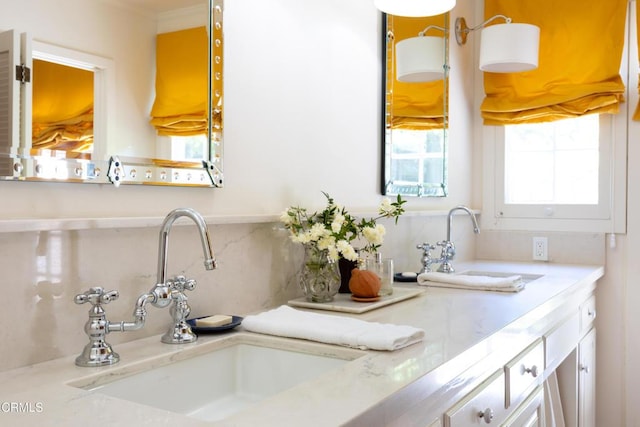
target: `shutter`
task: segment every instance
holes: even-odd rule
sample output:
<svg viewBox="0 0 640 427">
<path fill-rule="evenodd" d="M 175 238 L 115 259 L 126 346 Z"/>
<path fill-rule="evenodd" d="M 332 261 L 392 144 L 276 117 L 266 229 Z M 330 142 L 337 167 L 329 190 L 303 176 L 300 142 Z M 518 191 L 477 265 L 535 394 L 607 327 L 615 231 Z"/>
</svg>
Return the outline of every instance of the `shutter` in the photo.
<svg viewBox="0 0 640 427">
<path fill-rule="evenodd" d="M 13 30 L 11 30 L 0 33 L 0 157 L 16 151 L 12 149 L 13 144 L 19 145 L 20 129 L 20 81 L 16 80 L 17 66 L 20 67 L 20 39 Z M 0 175 L 7 175 L 4 171 L 4 164 Z"/>
</svg>

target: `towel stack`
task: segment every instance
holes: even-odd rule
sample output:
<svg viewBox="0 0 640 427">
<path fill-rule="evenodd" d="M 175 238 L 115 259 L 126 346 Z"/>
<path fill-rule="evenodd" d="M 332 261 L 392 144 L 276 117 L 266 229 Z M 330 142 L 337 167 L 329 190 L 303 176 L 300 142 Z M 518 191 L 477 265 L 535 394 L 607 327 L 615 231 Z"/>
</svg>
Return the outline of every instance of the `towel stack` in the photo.
<svg viewBox="0 0 640 427">
<path fill-rule="evenodd" d="M 477 275 L 451 274 L 436 272 L 427 272 L 418 275 L 417 281 L 419 285 L 437 287 L 442 287 L 462 289 L 505 292 L 518 292 L 524 289 L 524 283 L 520 275 L 514 275 L 506 277 L 493 277 Z"/>
<path fill-rule="evenodd" d="M 415 327 L 391 324 L 374 323 L 348 317 L 322 314 L 297 310 L 284 305 L 275 309 L 255 315 L 247 316 L 243 321 L 244 329 L 253 332 L 293 338 L 304 339 L 361 349 L 386 350 L 396 350 L 421 341 L 425 334 L 424 330 Z"/>
</svg>

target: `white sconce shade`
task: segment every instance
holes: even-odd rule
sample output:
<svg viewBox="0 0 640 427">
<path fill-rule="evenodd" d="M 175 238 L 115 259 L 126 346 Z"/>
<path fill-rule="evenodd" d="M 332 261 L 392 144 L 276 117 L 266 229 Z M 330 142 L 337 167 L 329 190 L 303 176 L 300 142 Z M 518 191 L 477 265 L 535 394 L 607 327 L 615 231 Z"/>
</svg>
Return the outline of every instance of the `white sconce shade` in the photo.
<svg viewBox="0 0 640 427">
<path fill-rule="evenodd" d="M 398 16 L 413 17 L 435 16 L 450 11 L 456 4 L 456 0 L 374 0 L 375 7 L 385 13 Z"/>
<path fill-rule="evenodd" d="M 481 31 L 481 37 L 479 67 L 483 72 L 508 73 L 528 71 L 538 68 L 538 57 L 540 29 L 535 25 L 520 23 L 508 23 L 488 26 Z"/>
<path fill-rule="evenodd" d="M 426 82 L 444 79 L 445 42 L 444 37 L 419 36 L 402 40 L 396 43 L 396 72 L 397 80 L 404 82 Z"/>
</svg>

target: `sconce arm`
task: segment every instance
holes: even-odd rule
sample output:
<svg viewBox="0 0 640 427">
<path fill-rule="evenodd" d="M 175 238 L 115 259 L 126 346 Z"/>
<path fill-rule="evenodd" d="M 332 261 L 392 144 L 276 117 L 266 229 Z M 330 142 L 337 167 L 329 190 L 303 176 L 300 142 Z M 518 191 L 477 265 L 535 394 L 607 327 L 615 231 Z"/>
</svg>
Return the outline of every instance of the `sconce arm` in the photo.
<svg viewBox="0 0 640 427">
<path fill-rule="evenodd" d="M 467 26 L 466 21 L 464 17 L 460 17 L 456 18 L 455 24 L 455 28 L 456 40 L 458 45 L 462 45 L 466 44 L 467 37 L 469 33 L 476 30 L 484 27 L 491 22 L 497 19 L 504 19 L 507 24 L 512 22 L 511 18 L 504 15 L 499 14 L 492 17 L 486 20 L 480 24 L 471 28 Z"/>
<path fill-rule="evenodd" d="M 448 32 L 449 31 L 445 28 L 440 26 L 434 25 L 430 25 L 428 26 L 418 33 L 419 36 L 425 36 L 426 33 L 431 29 L 436 29 L 442 31 L 446 35 Z"/>
</svg>

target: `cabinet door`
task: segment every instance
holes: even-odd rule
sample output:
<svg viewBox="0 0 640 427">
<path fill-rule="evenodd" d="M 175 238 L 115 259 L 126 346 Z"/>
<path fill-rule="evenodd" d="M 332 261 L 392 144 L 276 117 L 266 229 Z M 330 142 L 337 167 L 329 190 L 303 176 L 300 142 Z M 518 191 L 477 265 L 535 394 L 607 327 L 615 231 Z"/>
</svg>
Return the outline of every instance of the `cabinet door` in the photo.
<svg viewBox="0 0 640 427">
<path fill-rule="evenodd" d="M 578 395 L 579 427 L 595 427 L 596 417 L 596 402 L 595 398 L 596 388 L 596 331 L 594 327 L 580 342 L 578 348 L 579 362 Z"/>
<path fill-rule="evenodd" d="M 501 426 L 508 427 L 545 427 L 545 421 L 544 390 L 542 386 L 538 386 L 529 396 L 517 409 L 513 411 L 506 422 Z"/>
</svg>

